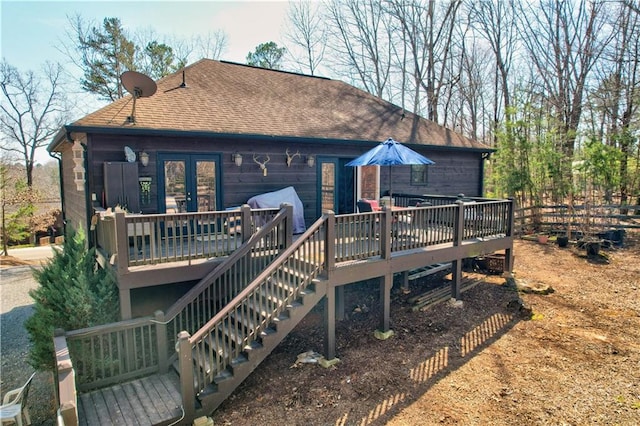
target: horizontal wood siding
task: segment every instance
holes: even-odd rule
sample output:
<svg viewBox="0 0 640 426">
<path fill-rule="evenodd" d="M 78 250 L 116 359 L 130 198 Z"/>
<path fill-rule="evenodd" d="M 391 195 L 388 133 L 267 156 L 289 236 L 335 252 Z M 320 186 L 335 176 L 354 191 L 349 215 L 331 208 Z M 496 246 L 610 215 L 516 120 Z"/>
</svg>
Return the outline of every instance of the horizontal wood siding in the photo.
<svg viewBox="0 0 640 426">
<path fill-rule="evenodd" d="M 149 166 L 139 168 L 139 176 L 152 177 L 152 189 L 151 204 L 142 207 L 143 213 L 158 213 L 157 183 L 157 152 L 219 154 L 222 160 L 223 208 L 241 205 L 254 195 L 281 189 L 293 185 L 303 204 L 307 226 L 315 220 L 317 208 L 316 193 L 317 186 L 316 167 L 308 167 L 305 159 L 309 155 L 338 158 L 353 159 L 375 145 L 357 142 L 337 144 L 333 143 L 287 142 L 275 137 L 271 140 L 255 139 L 184 137 L 93 135 L 90 140 L 90 168 L 92 187 L 97 199 L 95 205 L 101 205 L 103 186 L 103 163 L 107 161 L 125 161 L 123 146 L 129 146 L 138 156 L 141 151 L 149 153 Z M 469 196 L 479 196 L 481 165 L 481 154 L 461 151 L 430 150 L 425 148 L 417 148 L 422 153 L 437 163 L 429 168 L 429 183 L 425 186 L 410 185 L 411 167 L 392 167 L 393 192 L 443 194 L 456 194 L 462 192 Z M 252 160 L 255 153 L 263 162 L 268 154 L 270 160 L 266 165 L 268 176 L 264 176 L 260 166 Z M 381 172 L 381 191 L 389 189 L 389 172 L 383 168 Z M 301 155 L 294 158 L 290 167 L 286 167 L 286 149 L 292 154 L 299 151 Z M 243 163 L 239 168 L 233 163 L 232 154 L 237 152 L 243 156 Z"/>
<path fill-rule="evenodd" d="M 400 190 L 398 192 L 413 193 L 426 193 L 434 195 L 454 195 L 462 193 L 470 197 L 478 197 L 484 195 L 480 193 L 482 174 L 482 164 L 481 153 L 475 152 L 453 151 L 437 151 L 426 153 L 427 157 L 435 161 L 435 165 L 429 166 L 428 173 L 428 185 L 425 187 L 412 185 L 408 184 L 408 179 L 410 179 L 410 170 L 403 176 L 407 181 L 407 186 L 403 187 L 398 186 Z M 394 175 L 393 188 L 396 193 L 396 182 Z M 402 177 L 398 175 L 398 180 Z"/>
</svg>

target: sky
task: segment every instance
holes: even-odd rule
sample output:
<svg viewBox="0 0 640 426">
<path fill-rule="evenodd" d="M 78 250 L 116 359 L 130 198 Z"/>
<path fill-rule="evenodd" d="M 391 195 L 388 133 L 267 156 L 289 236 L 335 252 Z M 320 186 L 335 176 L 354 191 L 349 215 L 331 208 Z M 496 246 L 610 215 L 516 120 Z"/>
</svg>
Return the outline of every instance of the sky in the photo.
<svg viewBox="0 0 640 426">
<path fill-rule="evenodd" d="M 59 49 L 60 45 L 68 40 L 66 33 L 69 27 L 68 16 L 81 15 L 84 20 L 100 24 L 105 17 L 118 17 L 129 34 L 152 29 L 157 36 L 189 40 L 196 36 L 223 29 L 227 37 L 227 49 L 220 59 L 244 63 L 249 52 L 254 51 L 259 44 L 273 40 L 280 46 L 284 45 L 284 30 L 289 2 L 283 0 L 277 1 L 254 0 L 250 1 L 165 1 L 161 0 L 115 1 L 95 1 L 91 0 L 77 1 L 12 1 L 0 0 L 0 50 L 3 59 L 23 72 L 29 70 L 37 71 L 47 61 L 58 62 L 70 67 L 70 62 Z M 45 151 L 37 156 L 43 162 L 48 156 Z"/>
</svg>

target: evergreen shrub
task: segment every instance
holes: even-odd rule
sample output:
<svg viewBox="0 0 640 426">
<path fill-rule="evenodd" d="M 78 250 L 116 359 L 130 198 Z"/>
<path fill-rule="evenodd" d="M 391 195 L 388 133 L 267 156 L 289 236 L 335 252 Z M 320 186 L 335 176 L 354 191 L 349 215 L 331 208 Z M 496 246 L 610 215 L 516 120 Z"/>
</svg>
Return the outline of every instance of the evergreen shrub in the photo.
<svg viewBox="0 0 640 426">
<path fill-rule="evenodd" d="M 33 274 L 40 286 L 29 293 L 35 302 L 33 315 L 26 321 L 25 326 L 29 334 L 32 345 L 28 359 L 29 364 L 39 370 L 52 370 L 55 365 L 55 357 L 53 345 L 53 335 L 56 327 L 68 331 L 119 321 L 119 306 L 117 284 L 113 272 L 99 267 L 95 255 L 95 248 L 87 250 L 83 231 L 76 232 L 69 228 L 66 234 L 62 251 L 56 252 L 52 260 L 40 270 L 34 269 Z"/>
</svg>

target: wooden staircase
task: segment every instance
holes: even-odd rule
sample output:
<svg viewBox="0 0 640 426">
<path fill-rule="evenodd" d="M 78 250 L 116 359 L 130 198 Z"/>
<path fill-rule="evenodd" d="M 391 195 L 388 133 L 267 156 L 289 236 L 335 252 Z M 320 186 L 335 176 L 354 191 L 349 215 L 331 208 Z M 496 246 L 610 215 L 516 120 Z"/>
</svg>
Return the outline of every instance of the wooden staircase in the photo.
<svg viewBox="0 0 640 426">
<path fill-rule="evenodd" d="M 287 305 L 285 310 L 272 320 L 268 327 L 261 331 L 258 338 L 242 348 L 240 355 L 230 360 L 227 367 L 221 371 L 216 371 L 213 382 L 196 394 L 198 407 L 196 417 L 211 414 L 251 373 L 295 327 L 325 295 L 326 287 L 321 280 L 314 280 L 313 284 L 303 291 L 299 299 Z M 240 318 L 232 324 L 228 324 L 224 329 L 223 335 L 217 338 L 232 341 L 234 345 L 242 345 L 242 338 L 235 330 L 242 329 L 244 333 L 250 333 L 256 329 L 256 325 L 246 318 Z M 266 307 L 260 303 L 262 299 L 277 300 L 280 304 L 277 294 L 265 292 L 256 300 L 247 302 L 246 308 L 254 318 L 263 318 L 267 316 Z M 203 371 L 210 370 L 212 366 L 197 360 L 203 357 L 194 357 L 194 368 Z M 214 345 L 206 344 L 206 350 L 219 356 L 218 349 L 221 345 L 214 341 Z M 286 286 L 286 283 L 277 283 L 276 286 Z M 227 353 L 220 356 L 229 356 Z"/>
<path fill-rule="evenodd" d="M 231 394 L 316 305 L 326 295 L 327 286 L 322 274 L 325 269 L 323 248 L 324 242 L 324 219 L 319 219 L 308 231 L 293 242 L 274 259 L 249 283 L 210 318 L 201 328 L 191 335 L 186 331 L 179 331 L 177 345 L 177 360 L 171 365 L 179 373 L 186 420 L 210 414 Z M 226 265 L 226 269 L 233 270 L 233 265 Z M 244 262 L 246 258 L 239 258 L 237 262 Z"/>
</svg>

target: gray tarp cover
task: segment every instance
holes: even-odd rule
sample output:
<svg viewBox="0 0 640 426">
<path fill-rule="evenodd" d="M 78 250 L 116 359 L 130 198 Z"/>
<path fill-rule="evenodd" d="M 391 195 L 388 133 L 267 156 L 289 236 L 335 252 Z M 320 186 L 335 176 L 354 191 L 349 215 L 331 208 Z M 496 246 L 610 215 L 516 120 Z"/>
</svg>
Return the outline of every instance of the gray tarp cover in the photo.
<svg viewBox="0 0 640 426">
<path fill-rule="evenodd" d="M 249 199 L 246 203 L 252 208 L 279 208 L 284 203 L 291 204 L 293 207 L 293 212 L 294 234 L 303 233 L 306 229 L 304 217 L 303 205 L 295 190 L 292 186 L 290 186 L 277 191 L 257 195 Z"/>
</svg>

